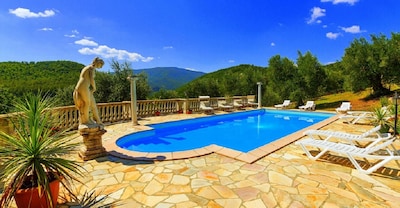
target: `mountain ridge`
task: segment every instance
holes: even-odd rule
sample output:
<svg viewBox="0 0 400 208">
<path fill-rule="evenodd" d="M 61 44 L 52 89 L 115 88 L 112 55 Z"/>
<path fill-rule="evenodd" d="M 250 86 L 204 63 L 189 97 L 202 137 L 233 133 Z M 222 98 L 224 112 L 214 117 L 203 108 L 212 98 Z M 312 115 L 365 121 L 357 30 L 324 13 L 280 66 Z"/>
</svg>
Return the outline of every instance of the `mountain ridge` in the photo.
<svg viewBox="0 0 400 208">
<path fill-rule="evenodd" d="M 183 85 L 197 78 L 206 74 L 205 72 L 194 71 L 182 68 L 176 67 L 152 67 L 154 68 L 134 69 L 133 72 L 134 74 L 145 73 L 147 74 L 148 78 L 149 85 L 151 86 L 153 91 L 158 91 L 161 89 L 174 90 Z"/>
</svg>

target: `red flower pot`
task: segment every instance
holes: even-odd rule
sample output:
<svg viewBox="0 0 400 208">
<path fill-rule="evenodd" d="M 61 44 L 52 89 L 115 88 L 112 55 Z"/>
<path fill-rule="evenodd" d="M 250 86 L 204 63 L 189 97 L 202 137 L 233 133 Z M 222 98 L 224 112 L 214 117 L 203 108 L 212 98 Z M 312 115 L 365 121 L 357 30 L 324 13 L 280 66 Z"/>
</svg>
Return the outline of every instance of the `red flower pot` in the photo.
<svg viewBox="0 0 400 208">
<path fill-rule="evenodd" d="M 48 198 L 46 194 L 42 188 L 41 193 L 39 196 L 39 192 L 37 187 L 33 187 L 35 188 L 19 189 L 14 196 L 14 198 L 18 208 L 48 208 L 52 207 L 48 204 Z M 50 183 L 50 189 L 52 198 L 51 201 L 52 205 L 53 203 L 53 208 L 55 208 L 57 204 L 57 200 L 59 195 L 59 190 L 60 182 L 59 180 L 55 180 L 51 182 Z"/>
</svg>

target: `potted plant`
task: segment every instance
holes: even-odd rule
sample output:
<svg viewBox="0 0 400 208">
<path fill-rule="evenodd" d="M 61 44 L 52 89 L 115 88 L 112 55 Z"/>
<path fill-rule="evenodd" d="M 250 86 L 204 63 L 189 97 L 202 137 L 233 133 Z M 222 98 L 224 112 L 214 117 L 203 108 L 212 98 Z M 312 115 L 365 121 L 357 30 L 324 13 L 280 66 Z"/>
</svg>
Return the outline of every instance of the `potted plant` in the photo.
<svg viewBox="0 0 400 208">
<path fill-rule="evenodd" d="M 59 187 L 59 183 L 66 185 L 68 184 L 64 183 L 75 179 L 76 173 L 81 174 L 80 165 L 75 161 L 61 157 L 67 155 L 76 150 L 78 143 L 71 143 L 70 138 L 64 136 L 65 131 L 61 131 L 55 132 L 53 127 L 58 126 L 49 108 L 53 106 L 54 100 L 47 95 L 40 92 L 37 94 L 29 94 L 24 96 L 15 102 L 15 107 L 18 112 L 16 116 L 12 121 L 15 131 L 11 134 L 0 131 L 0 166 L 2 166 L 0 173 L 0 181 L 4 181 L 5 185 L 0 202 L 0 207 L 8 207 L 14 197 L 17 207 L 55 207 L 57 202 Z M 22 201 L 25 199 L 29 201 Z"/>
<path fill-rule="evenodd" d="M 161 112 L 160 114 L 159 105 L 160 105 L 159 102 L 155 102 L 154 104 L 155 108 L 155 112 L 154 112 L 156 116 L 160 116 Z"/>
<path fill-rule="evenodd" d="M 380 132 L 382 133 L 388 133 L 391 127 L 391 123 L 390 114 L 391 116 L 390 110 L 390 106 L 383 106 L 385 107 L 376 108 L 373 110 L 374 118 L 372 122 L 375 126 L 380 125 L 381 127 Z"/>
</svg>

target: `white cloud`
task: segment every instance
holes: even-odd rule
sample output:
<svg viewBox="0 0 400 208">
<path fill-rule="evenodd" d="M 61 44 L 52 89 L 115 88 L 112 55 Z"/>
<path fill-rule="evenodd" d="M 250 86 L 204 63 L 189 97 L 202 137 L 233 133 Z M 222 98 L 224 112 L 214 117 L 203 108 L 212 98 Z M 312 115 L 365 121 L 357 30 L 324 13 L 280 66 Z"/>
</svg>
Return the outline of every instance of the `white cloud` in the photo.
<svg viewBox="0 0 400 208">
<path fill-rule="evenodd" d="M 321 0 L 321 2 L 332 2 L 334 4 L 346 3 L 352 5 L 353 5 L 360 0 Z"/>
<path fill-rule="evenodd" d="M 235 60 L 228 60 L 229 63 L 235 63 Z"/>
<path fill-rule="evenodd" d="M 85 39 L 78 40 L 74 42 L 76 44 L 86 46 L 99 46 L 97 45 L 99 44 L 94 41 L 87 39 L 89 38 L 83 38 Z"/>
<path fill-rule="evenodd" d="M 270 46 L 274 47 L 275 45 L 275 43 L 273 42 L 271 42 Z"/>
<path fill-rule="evenodd" d="M 54 29 L 50 28 L 45 27 L 45 28 L 38 29 L 41 31 L 54 31 L 52 30 Z"/>
<path fill-rule="evenodd" d="M 55 12 L 52 10 L 45 10 L 44 12 L 40 12 L 36 13 L 32 12 L 28 9 L 24 8 L 18 8 L 16 9 L 9 9 L 9 13 L 16 15 L 17 17 L 24 18 L 31 18 L 46 17 L 50 17 L 55 15 Z"/>
<path fill-rule="evenodd" d="M 116 58 L 119 60 L 126 60 L 135 62 L 140 61 L 145 62 L 149 62 L 153 60 L 155 58 L 151 57 L 144 57 L 138 53 L 130 52 L 123 50 L 112 48 L 109 47 L 105 45 L 101 45 L 95 48 L 88 48 L 88 47 L 80 49 L 79 52 L 80 53 L 84 55 L 97 55 L 101 56 L 105 58 Z"/>
<path fill-rule="evenodd" d="M 165 46 L 164 45 L 163 50 L 166 50 L 173 49 L 173 46 Z"/>
<path fill-rule="evenodd" d="M 367 31 L 360 30 L 360 26 L 356 25 L 354 25 L 350 27 L 340 27 L 342 30 L 348 33 L 351 33 L 353 34 L 365 32 Z"/>
<path fill-rule="evenodd" d="M 319 7 L 314 7 L 310 10 L 311 12 L 312 13 L 310 18 L 307 22 L 307 24 L 317 23 L 321 23 L 321 21 L 317 19 L 326 15 L 326 13 L 325 15 L 326 10 Z"/>
<path fill-rule="evenodd" d="M 327 34 L 326 32 L 326 37 L 330 39 L 335 39 L 340 35 L 342 35 L 340 33 L 336 33 L 328 32 Z"/>
</svg>

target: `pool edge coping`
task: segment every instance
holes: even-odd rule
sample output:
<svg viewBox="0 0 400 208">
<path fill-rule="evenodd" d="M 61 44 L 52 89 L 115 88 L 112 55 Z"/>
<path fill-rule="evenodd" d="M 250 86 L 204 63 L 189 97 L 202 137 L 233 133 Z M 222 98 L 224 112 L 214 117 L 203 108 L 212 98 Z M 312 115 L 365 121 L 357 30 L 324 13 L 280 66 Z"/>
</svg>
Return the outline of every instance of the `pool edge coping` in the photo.
<svg viewBox="0 0 400 208">
<path fill-rule="evenodd" d="M 215 153 L 231 158 L 248 163 L 252 163 L 292 143 L 296 141 L 304 136 L 304 131 L 311 129 L 319 129 L 339 119 L 339 115 L 335 115 L 322 121 L 300 130 L 257 148 L 252 150 L 247 153 L 214 144 L 200 148 L 186 151 L 166 152 L 159 153 L 151 152 L 142 152 L 123 149 L 116 144 L 117 137 L 110 139 L 104 143 L 104 147 L 109 154 L 123 159 L 127 159 L 147 161 L 153 161 L 174 160 L 198 157 L 210 154 Z M 138 131 L 142 131 L 146 129 L 135 129 Z"/>
</svg>

